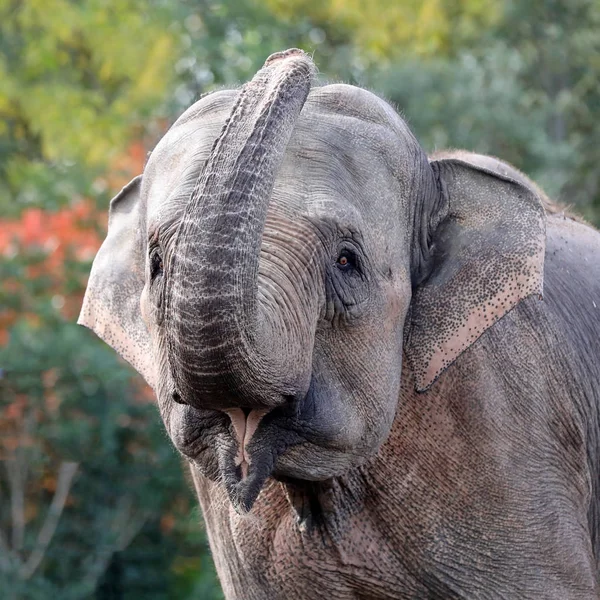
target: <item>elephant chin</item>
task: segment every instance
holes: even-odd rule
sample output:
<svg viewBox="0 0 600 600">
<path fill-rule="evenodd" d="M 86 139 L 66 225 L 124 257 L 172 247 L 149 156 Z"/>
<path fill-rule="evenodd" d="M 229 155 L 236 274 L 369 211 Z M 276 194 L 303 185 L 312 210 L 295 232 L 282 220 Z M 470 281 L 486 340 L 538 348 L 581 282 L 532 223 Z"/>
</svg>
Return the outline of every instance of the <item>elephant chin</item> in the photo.
<svg viewBox="0 0 600 600">
<path fill-rule="evenodd" d="M 299 434 L 288 429 L 270 428 L 269 432 L 264 432 L 261 440 L 257 440 L 250 454 L 250 461 L 246 473 L 242 473 L 240 468 L 230 458 L 220 462 L 220 478 L 226 488 L 230 501 L 237 512 L 241 514 L 250 512 L 269 476 L 282 481 L 295 481 L 297 485 L 303 482 L 312 482 L 328 480 L 345 472 L 348 468 L 362 462 L 359 458 L 350 453 L 323 447 L 309 442 Z"/>
</svg>

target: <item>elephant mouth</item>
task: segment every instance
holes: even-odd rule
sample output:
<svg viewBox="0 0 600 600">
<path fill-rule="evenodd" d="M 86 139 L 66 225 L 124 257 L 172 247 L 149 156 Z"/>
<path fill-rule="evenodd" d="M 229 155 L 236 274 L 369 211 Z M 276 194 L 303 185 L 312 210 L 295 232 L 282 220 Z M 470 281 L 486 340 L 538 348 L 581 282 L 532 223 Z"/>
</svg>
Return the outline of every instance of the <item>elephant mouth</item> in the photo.
<svg viewBox="0 0 600 600">
<path fill-rule="evenodd" d="M 290 480 L 308 482 L 324 481 L 341 474 L 359 463 L 364 458 L 363 451 L 355 446 L 356 440 L 347 437 L 347 424 L 338 416 L 323 412 L 320 407 L 331 409 L 332 399 L 319 393 L 313 384 L 302 400 L 289 401 L 273 409 L 203 409 L 177 404 L 173 406 L 167 426 L 171 439 L 179 451 L 205 476 L 223 485 L 234 508 L 242 514 L 251 510 L 267 480 L 271 477 L 278 480 Z"/>
<path fill-rule="evenodd" d="M 219 459 L 220 473 L 231 503 L 238 512 L 245 513 L 250 511 L 268 478 L 273 475 L 278 459 L 289 447 L 303 442 L 295 431 L 282 428 L 275 410 L 258 409 L 247 411 L 237 408 L 225 411 L 230 416 L 233 435 L 235 453 L 232 457 L 231 451 L 220 454 Z"/>
<path fill-rule="evenodd" d="M 245 410 L 238 408 L 225 410 L 231 420 L 235 434 L 238 450 L 235 461 L 236 466 L 240 469 L 241 481 L 247 478 L 251 461 L 251 457 L 248 451 L 248 446 L 262 419 L 269 411 L 268 409 L 263 409 Z"/>
<path fill-rule="evenodd" d="M 259 409 L 246 412 L 239 408 L 224 410 L 204 410 L 185 405 L 174 405 L 168 421 L 168 431 L 175 446 L 186 459 L 205 476 L 224 485 L 233 507 L 240 513 L 246 513 L 251 510 L 267 479 L 274 474 L 279 457 L 291 447 L 307 441 L 295 429 L 293 419 L 279 408 L 269 411 Z"/>
</svg>

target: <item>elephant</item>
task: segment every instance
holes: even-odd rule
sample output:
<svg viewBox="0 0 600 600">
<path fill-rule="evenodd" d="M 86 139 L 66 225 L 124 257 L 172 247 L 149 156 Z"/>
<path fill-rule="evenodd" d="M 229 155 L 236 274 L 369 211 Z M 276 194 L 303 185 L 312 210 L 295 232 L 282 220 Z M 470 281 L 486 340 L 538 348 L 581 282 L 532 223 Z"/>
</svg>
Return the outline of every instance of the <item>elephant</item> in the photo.
<svg viewBox="0 0 600 600">
<path fill-rule="evenodd" d="M 261 71 L 239 89 L 215 91 L 201 98 L 176 121 L 151 153 L 143 171 L 111 201 L 108 234 L 94 261 L 79 320 L 134 366 L 153 389 L 168 436 L 189 465 L 221 583 L 227 600 L 450 599 L 459 598 L 580 599 L 598 598 L 600 491 L 600 233 L 554 204 L 528 177 L 497 158 L 453 150 L 428 157 L 398 113 L 375 93 L 351 85 L 318 83 L 312 58 L 299 49 L 270 55 Z"/>
</svg>

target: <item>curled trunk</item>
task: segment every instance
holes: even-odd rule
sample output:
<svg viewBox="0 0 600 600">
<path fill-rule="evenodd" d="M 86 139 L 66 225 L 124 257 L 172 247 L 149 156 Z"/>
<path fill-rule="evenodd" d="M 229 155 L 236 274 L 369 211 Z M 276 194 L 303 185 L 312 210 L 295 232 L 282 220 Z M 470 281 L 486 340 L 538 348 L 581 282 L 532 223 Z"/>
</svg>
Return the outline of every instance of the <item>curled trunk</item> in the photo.
<svg viewBox="0 0 600 600">
<path fill-rule="evenodd" d="M 177 390 L 187 401 L 203 406 L 222 408 L 243 404 L 250 406 L 274 406 L 307 386 L 306 374 L 294 372 L 292 357 L 280 348 L 293 348 L 294 342 L 275 343 L 282 330 L 273 331 L 273 319 L 266 318 L 265 309 L 257 300 L 259 256 L 268 207 L 276 176 L 297 119 L 309 92 L 314 67 L 309 57 L 298 49 L 270 56 L 261 71 L 243 88 L 200 176 L 183 218 L 171 269 L 168 293 L 167 336 L 172 372 Z"/>
</svg>

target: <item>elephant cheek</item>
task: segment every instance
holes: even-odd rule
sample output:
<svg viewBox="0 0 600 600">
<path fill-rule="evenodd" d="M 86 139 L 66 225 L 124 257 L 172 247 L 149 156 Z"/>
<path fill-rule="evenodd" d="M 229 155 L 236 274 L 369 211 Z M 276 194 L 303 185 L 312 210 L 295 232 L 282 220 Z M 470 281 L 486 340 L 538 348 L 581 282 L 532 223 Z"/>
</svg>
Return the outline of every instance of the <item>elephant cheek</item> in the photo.
<svg viewBox="0 0 600 600">
<path fill-rule="evenodd" d="M 385 305 L 383 324 L 383 330 L 388 336 L 398 332 L 402 329 L 409 308 L 411 297 L 411 290 L 410 281 L 407 274 L 400 278 L 400 281 L 389 284 L 384 291 Z"/>
</svg>

